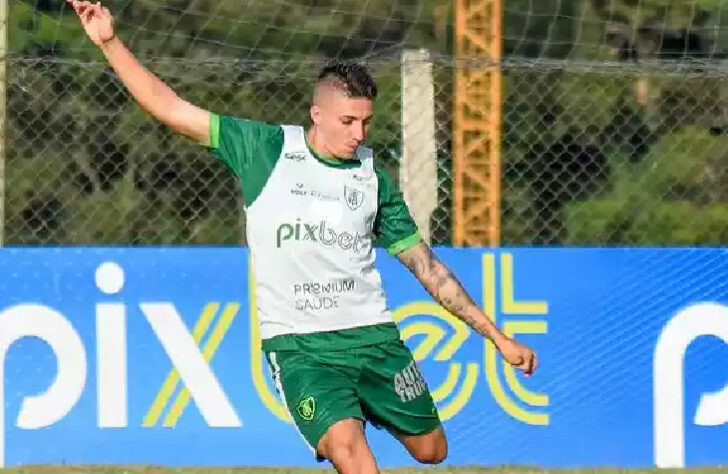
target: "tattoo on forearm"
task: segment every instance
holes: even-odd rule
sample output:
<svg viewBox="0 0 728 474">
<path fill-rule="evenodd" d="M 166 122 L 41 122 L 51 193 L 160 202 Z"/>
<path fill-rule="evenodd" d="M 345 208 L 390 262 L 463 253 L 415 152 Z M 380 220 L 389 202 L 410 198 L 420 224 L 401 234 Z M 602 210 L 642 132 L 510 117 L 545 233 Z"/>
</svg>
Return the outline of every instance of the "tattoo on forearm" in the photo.
<svg viewBox="0 0 728 474">
<path fill-rule="evenodd" d="M 446 309 L 484 336 L 490 336 L 491 325 L 484 319 L 476 308 L 475 304 L 453 273 L 440 262 L 429 247 L 425 247 L 424 251 L 406 257 L 402 260 L 406 267 L 419 279 L 430 294 Z"/>
</svg>

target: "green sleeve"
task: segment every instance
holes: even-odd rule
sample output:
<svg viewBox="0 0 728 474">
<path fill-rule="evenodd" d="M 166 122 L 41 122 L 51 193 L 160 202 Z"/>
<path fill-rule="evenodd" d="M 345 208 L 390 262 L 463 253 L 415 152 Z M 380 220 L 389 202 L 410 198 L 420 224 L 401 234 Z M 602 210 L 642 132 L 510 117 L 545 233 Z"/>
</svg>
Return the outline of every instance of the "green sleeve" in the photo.
<svg viewBox="0 0 728 474">
<path fill-rule="evenodd" d="M 280 155 L 283 145 L 283 129 L 279 126 L 270 125 L 262 122 L 226 116 L 211 114 L 210 121 L 210 141 L 208 145 L 213 155 L 217 157 L 228 166 L 231 171 L 241 180 L 245 202 L 248 206 L 256 199 L 265 185 Z"/>
<path fill-rule="evenodd" d="M 374 225 L 374 230 L 377 246 L 385 248 L 389 254 L 394 255 L 412 247 L 422 240 L 417 227 L 402 196 L 384 170 L 374 167 L 378 180 L 378 210 Z"/>
</svg>

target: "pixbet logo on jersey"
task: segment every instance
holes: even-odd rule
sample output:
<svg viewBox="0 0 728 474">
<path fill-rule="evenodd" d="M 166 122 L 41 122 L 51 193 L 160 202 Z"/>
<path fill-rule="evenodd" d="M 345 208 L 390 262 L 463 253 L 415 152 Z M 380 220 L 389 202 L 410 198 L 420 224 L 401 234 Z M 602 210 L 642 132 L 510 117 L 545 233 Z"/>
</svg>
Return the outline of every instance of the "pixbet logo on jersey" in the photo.
<svg viewBox="0 0 728 474">
<path fill-rule="evenodd" d="M 344 250 L 350 250 L 356 253 L 362 253 L 367 251 L 371 246 L 371 239 L 362 235 L 357 232 L 353 234 L 345 231 L 338 231 L 331 228 L 330 224 L 323 220 L 317 223 L 307 223 L 297 219 L 295 223 L 283 223 L 279 225 L 276 231 L 276 247 L 281 248 L 285 242 L 290 240 L 317 243 L 328 247 L 337 246 Z"/>
</svg>

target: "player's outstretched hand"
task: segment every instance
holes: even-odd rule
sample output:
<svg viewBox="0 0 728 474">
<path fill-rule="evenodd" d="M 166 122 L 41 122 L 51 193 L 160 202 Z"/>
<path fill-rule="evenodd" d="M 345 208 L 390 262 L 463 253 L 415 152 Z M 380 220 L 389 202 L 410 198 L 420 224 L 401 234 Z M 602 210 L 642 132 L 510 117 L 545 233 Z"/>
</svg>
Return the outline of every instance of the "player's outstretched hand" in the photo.
<svg viewBox="0 0 728 474">
<path fill-rule="evenodd" d="M 534 373 L 538 364 L 537 358 L 534 352 L 526 346 L 510 338 L 506 338 L 498 345 L 498 349 L 501 353 L 503 357 L 509 364 L 518 369 L 522 370 L 527 377 Z"/>
<path fill-rule="evenodd" d="M 108 9 L 102 6 L 99 2 L 93 3 L 88 1 L 72 0 L 67 0 L 67 3 L 72 6 L 76 13 L 79 17 L 86 33 L 93 43 L 101 47 L 107 42 L 113 39 L 115 35 L 113 17 Z"/>
</svg>

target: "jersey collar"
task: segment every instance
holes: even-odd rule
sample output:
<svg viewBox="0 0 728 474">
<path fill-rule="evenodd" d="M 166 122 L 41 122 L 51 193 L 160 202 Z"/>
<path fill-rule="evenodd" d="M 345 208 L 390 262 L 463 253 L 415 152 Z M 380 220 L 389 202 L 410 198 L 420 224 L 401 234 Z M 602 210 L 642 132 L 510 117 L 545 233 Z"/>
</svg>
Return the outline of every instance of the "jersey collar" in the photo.
<svg viewBox="0 0 728 474">
<path fill-rule="evenodd" d="M 308 131 L 303 132 L 306 145 L 311 154 L 319 161 L 328 166 L 339 168 L 355 168 L 361 166 L 361 161 L 358 159 L 341 159 L 327 156 L 316 151 L 309 142 L 308 135 Z"/>
</svg>

